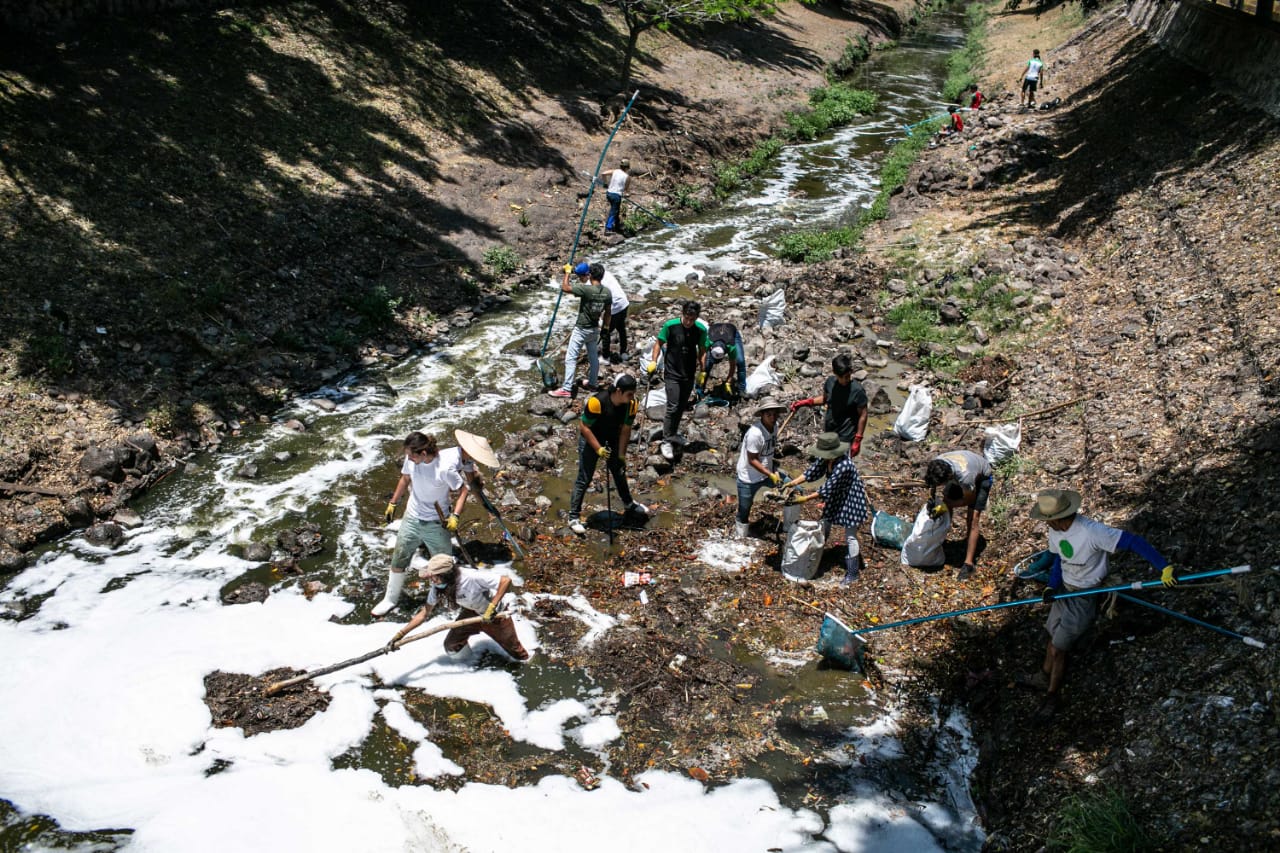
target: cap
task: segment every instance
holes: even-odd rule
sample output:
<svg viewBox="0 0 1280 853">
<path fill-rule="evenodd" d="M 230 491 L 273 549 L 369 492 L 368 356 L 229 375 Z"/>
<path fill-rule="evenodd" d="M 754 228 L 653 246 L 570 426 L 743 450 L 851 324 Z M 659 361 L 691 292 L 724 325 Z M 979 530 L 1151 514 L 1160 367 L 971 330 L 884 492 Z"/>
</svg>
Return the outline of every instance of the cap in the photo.
<svg viewBox="0 0 1280 853">
<path fill-rule="evenodd" d="M 590 265 L 586 262 L 580 262 L 574 267 L 573 271 L 576 275 L 583 276 L 587 276 L 590 271 Z"/>
<path fill-rule="evenodd" d="M 727 354 L 725 348 L 722 344 L 716 343 L 711 349 L 710 353 L 714 361 L 718 361 L 723 360 Z"/>
</svg>

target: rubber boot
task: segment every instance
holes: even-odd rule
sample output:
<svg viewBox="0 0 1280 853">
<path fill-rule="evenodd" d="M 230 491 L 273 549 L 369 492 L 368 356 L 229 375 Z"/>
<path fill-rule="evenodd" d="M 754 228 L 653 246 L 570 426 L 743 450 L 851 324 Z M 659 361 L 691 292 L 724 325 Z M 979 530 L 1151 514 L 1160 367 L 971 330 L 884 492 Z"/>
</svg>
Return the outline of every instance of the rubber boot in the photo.
<svg viewBox="0 0 1280 853">
<path fill-rule="evenodd" d="M 848 547 L 850 552 L 844 559 L 844 563 L 846 568 L 846 573 L 840 584 L 842 586 L 847 586 L 853 583 L 859 575 L 861 562 L 860 547 L 856 539 L 852 538 L 852 531 L 847 531 L 847 535 L 850 536 Z"/>
<path fill-rule="evenodd" d="M 386 591 L 383 599 L 371 610 L 371 614 L 376 617 L 384 616 L 396 606 L 406 581 L 406 572 L 393 570 L 389 572 Z"/>
<path fill-rule="evenodd" d="M 735 532 L 738 539 L 745 539 L 749 537 L 749 522 L 740 522 L 735 519 Z"/>
</svg>

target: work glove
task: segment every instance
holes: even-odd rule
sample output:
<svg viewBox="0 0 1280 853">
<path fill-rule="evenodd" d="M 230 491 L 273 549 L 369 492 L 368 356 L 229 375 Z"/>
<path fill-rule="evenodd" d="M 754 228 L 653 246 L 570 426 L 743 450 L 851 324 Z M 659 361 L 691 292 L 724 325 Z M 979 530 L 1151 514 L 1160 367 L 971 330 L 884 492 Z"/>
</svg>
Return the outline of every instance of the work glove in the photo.
<svg viewBox="0 0 1280 853">
<path fill-rule="evenodd" d="M 930 518 L 935 519 L 939 518 L 948 511 L 946 504 L 940 503 L 929 507 L 928 512 Z"/>
<path fill-rule="evenodd" d="M 1163 569 L 1161 575 L 1161 581 L 1164 586 L 1169 587 L 1177 586 L 1178 582 L 1174 575 L 1174 567 L 1171 563 Z"/>
<path fill-rule="evenodd" d="M 783 479 L 781 474 L 777 472 L 774 472 L 769 475 L 770 482 L 775 486 L 782 484 Z"/>
<path fill-rule="evenodd" d="M 572 270 L 572 265 L 568 264 L 565 264 L 563 269 L 565 273 L 570 273 Z"/>
<path fill-rule="evenodd" d="M 861 435 L 855 435 L 854 439 L 851 444 L 850 453 L 851 455 L 856 456 L 860 452 L 860 448 L 862 437 Z"/>
<path fill-rule="evenodd" d="M 1053 602 L 1056 598 L 1057 594 L 1057 590 L 1052 587 L 1046 587 L 1042 595 L 1042 603 L 1048 604 Z"/>
<path fill-rule="evenodd" d="M 396 504 L 393 502 L 389 502 L 384 513 L 385 523 L 390 524 L 394 519 L 396 508 Z"/>
<path fill-rule="evenodd" d="M 722 386 L 723 394 L 726 396 L 733 396 L 733 389 L 730 382 L 726 381 Z"/>
<path fill-rule="evenodd" d="M 705 371 L 701 371 L 695 374 L 695 382 L 696 386 L 701 387 L 705 386 L 707 375 Z"/>
<path fill-rule="evenodd" d="M 398 633 L 384 646 L 384 651 L 388 653 L 396 651 L 400 648 L 399 644 L 404 637 L 403 633 Z"/>
<path fill-rule="evenodd" d="M 808 400 L 797 400 L 790 404 L 789 408 L 789 412 L 793 413 L 797 411 L 798 409 L 808 405 Z"/>
<path fill-rule="evenodd" d="M 597 450 L 597 454 L 601 460 L 609 460 L 611 456 L 611 451 L 609 447 L 604 445 L 600 445 Z"/>
<path fill-rule="evenodd" d="M 657 368 L 657 361 L 651 361 L 646 364 L 644 369 L 647 374 L 651 375 L 655 373 Z"/>
<path fill-rule="evenodd" d="M 445 522 L 445 527 L 448 531 L 452 532 L 457 530 L 459 521 L 457 514 L 453 513 L 450 513 Z"/>
<path fill-rule="evenodd" d="M 491 601 L 482 615 L 483 622 L 491 622 L 495 615 L 496 609 L 498 604 L 497 600 Z"/>
</svg>

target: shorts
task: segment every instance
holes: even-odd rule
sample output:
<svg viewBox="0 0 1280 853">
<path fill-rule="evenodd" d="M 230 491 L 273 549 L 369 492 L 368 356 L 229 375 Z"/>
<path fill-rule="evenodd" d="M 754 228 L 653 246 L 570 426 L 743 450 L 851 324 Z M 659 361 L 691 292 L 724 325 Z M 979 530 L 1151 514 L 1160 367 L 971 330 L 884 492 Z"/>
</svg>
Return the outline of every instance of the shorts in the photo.
<svg viewBox="0 0 1280 853">
<path fill-rule="evenodd" d="M 1097 596 L 1082 596 L 1072 598 L 1056 599 L 1052 602 L 1046 626 L 1054 647 L 1062 651 L 1069 651 L 1093 624 L 1097 614 Z M 1070 587 L 1066 587 L 1070 591 L 1078 591 Z"/>
<path fill-rule="evenodd" d="M 1022 91 L 1034 96 L 1038 85 L 1038 79 L 1032 79 L 1026 78 L 1022 84 Z"/>
</svg>

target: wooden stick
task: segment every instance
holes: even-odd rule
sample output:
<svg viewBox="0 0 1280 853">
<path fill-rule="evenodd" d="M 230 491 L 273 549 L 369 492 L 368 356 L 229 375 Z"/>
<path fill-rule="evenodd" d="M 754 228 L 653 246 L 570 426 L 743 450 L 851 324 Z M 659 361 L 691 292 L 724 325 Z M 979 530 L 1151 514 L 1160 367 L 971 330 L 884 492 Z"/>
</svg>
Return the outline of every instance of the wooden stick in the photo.
<svg viewBox="0 0 1280 853">
<path fill-rule="evenodd" d="M 385 646 L 366 654 L 308 672 L 299 676 L 273 683 L 266 688 L 265 695 L 271 696 L 286 688 L 372 659 L 398 649 L 406 644 L 446 630 L 483 623 L 483 617 L 478 616 L 447 622 L 408 636 L 397 642 L 392 650 Z"/>
<path fill-rule="evenodd" d="M 1017 421 L 1041 416 L 1092 398 L 1095 395 L 1085 394 L 1064 402 L 1046 407 L 1022 414 L 1016 416 Z M 1013 417 L 1006 417 L 1008 418 L 983 420 L 978 422 L 980 424 L 991 424 L 1002 423 L 1014 419 Z"/>
<path fill-rule="evenodd" d="M 5 491 L 17 493 L 25 493 L 64 498 L 70 494 L 64 490 L 52 489 L 32 486 L 28 486 L 16 483 L 4 481 L 0 481 L 0 491 Z"/>
<path fill-rule="evenodd" d="M 452 534 L 447 528 L 447 517 L 440 504 L 437 501 L 434 505 L 440 520 L 441 525 L 445 527 L 447 535 L 452 539 Z M 458 541 L 458 548 L 462 555 L 470 565 L 478 567 L 478 565 L 471 557 L 465 548 L 459 536 Z"/>
</svg>

